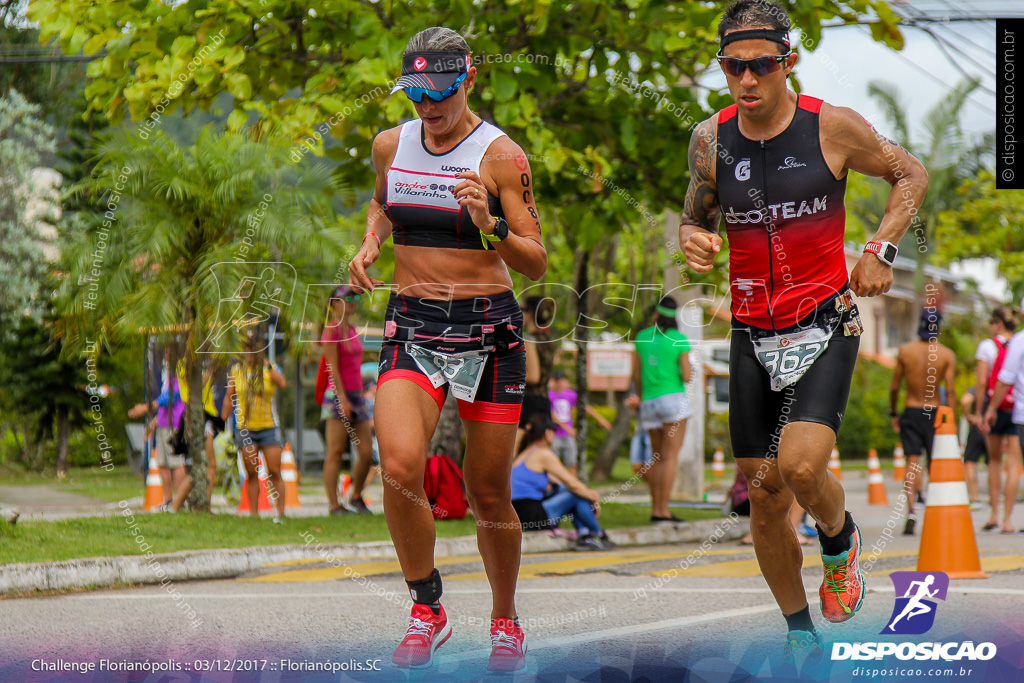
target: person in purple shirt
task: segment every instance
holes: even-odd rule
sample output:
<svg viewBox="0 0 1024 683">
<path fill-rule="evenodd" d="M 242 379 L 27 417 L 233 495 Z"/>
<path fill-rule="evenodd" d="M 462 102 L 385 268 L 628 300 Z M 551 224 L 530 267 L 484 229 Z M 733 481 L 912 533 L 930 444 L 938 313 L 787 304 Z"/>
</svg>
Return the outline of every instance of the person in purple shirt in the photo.
<svg viewBox="0 0 1024 683">
<path fill-rule="evenodd" d="M 174 497 L 174 493 L 183 483 L 186 477 L 185 456 L 174 453 L 169 441 L 181 423 L 187 406 L 181 399 L 179 372 L 172 372 L 171 368 L 175 368 L 180 364 L 172 362 L 171 347 L 165 347 L 164 361 L 161 373 L 161 387 L 159 395 L 149 404 L 138 404 L 128 411 L 128 417 L 137 418 L 155 410 L 156 415 L 147 426 L 145 434 L 147 439 L 156 433 L 154 453 L 161 475 L 164 498 L 161 510 L 169 510 Z"/>
<path fill-rule="evenodd" d="M 551 405 L 551 414 L 555 427 L 555 435 L 551 448 L 570 472 L 575 476 L 578 469 L 578 452 L 576 440 L 576 431 L 573 421 L 573 411 L 577 401 L 577 392 L 570 387 L 569 381 L 562 370 L 554 370 L 548 394 Z M 609 430 L 612 425 L 588 404 L 585 412 L 595 419 L 605 430 Z"/>
</svg>

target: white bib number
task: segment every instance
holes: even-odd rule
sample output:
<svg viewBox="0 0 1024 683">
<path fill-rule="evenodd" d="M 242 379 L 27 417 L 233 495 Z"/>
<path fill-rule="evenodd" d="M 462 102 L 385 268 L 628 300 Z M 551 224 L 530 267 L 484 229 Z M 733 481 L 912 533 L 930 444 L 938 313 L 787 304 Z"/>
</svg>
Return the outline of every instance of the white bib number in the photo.
<svg viewBox="0 0 1024 683">
<path fill-rule="evenodd" d="M 452 394 L 458 399 L 468 402 L 473 402 L 481 380 L 488 356 L 487 351 L 472 351 L 453 354 L 449 354 L 433 351 L 411 344 L 406 344 L 406 350 L 430 381 L 433 387 L 437 388 L 448 382 Z"/>
<path fill-rule="evenodd" d="M 761 338 L 753 341 L 757 359 L 769 374 L 772 390 L 779 391 L 795 383 L 806 373 L 821 354 L 826 350 L 833 331 L 819 328 L 812 328 L 798 333 Z"/>
</svg>

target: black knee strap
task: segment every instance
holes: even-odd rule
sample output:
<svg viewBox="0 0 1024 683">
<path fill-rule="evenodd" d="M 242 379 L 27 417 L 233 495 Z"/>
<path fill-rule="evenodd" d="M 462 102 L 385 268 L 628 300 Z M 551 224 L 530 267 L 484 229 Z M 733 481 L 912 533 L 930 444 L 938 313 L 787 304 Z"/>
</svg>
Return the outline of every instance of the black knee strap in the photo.
<svg viewBox="0 0 1024 683">
<path fill-rule="evenodd" d="M 442 583 L 440 575 L 436 567 L 428 578 L 420 580 L 406 582 L 412 598 L 415 603 L 420 604 L 431 605 L 437 603 L 442 593 Z"/>
</svg>

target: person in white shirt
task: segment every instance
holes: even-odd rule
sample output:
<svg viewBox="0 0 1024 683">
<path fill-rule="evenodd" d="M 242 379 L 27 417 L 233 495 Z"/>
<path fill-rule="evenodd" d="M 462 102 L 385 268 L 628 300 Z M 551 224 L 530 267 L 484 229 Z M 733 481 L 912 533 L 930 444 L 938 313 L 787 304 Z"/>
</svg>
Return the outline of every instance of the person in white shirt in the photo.
<svg viewBox="0 0 1024 683">
<path fill-rule="evenodd" d="M 1013 414 L 1017 405 L 1014 400 L 1014 392 L 1008 386 L 998 400 L 993 400 L 997 381 L 996 376 L 1005 365 L 1005 358 L 1008 354 L 1007 344 L 1018 324 L 1017 314 L 1010 307 L 1001 306 L 994 310 L 990 319 L 991 338 L 983 340 L 979 345 L 976 353 L 977 365 L 977 396 L 986 398 L 976 403 L 976 419 L 985 414 L 986 420 L 978 420 L 987 438 L 988 454 L 988 479 L 991 504 L 991 516 L 982 529 L 986 531 L 994 530 L 999 524 L 1000 500 L 1003 504 L 1002 532 L 1013 533 L 1011 518 L 1022 469 L 1022 450 L 1015 433 Z M 1004 455 L 1007 469 L 1005 480 L 1003 476 Z M 992 421 L 988 420 L 988 414 L 993 415 Z"/>
</svg>

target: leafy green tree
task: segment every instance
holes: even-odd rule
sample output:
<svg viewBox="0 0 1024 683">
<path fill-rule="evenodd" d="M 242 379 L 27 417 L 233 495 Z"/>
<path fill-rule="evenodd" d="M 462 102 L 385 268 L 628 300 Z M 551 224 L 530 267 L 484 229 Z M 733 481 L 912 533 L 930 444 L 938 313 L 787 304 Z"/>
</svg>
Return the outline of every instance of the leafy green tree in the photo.
<svg viewBox="0 0 1024 683">
<path fill-rule="evenodd" d="M 53 217 L 44 212 L 30 211 L 30 203 L 38 200 L 38 194 L 33 186 L 32 170 L 43 165 L 43 159 L 53 152 L 53 129 L 39 119 L 40 107 L 28 102 L 18 91 L 12 90 L 0 99 L 0 281 L 4 289 L 4 296 L 0 300 L 0 321 L 12 315 L 19 315 L 32 306 L 37 297 L 38 285 L 45 273 L 47 266 L 43 248 L 45 240 L 40 232 L 38 221 Z"/>
<path fill-rule="evenodd" d="M 8 423 L 5 427 L 15 434 L 20 462 L 31 470 L 39 471 L 53 464 L 59 477 L 66 475 L 68 466 L 68 448 L 72 428 L 81 429 L 86 423 L 85 416 L 89 404 L 85 393 L 86 371 L 84 361 L 66 357 L 61 353 L 61 344 L 53 336 L 53 319 L 43 320 L 31 315 L 16 315 L 7 320 L 5 334 L 0 335 L 0 375 L 6 379 L 4 389 L 0 394 L 0 408 Z M 55 440 L 57 447 L 55 455 L 47 449 L 47 444 Z"/>
<path fill-rule="evenodd" d="M 530 154 L 546 223 L 564 226 L 573 246 L 586 251 L 635 220 L 638 206 L 681 206 L 687 178 L 685 153 L 667 153 L 661 141 L 676 140 L 684 150 L 692 126 L 725 101 L 723 94 L 710 93 L 705 110 L 692 86 L 712 61 L 717 47 L 714 26 L 722 8 L 710 3 L 669 4 L 639 0 L 618 6 L 595 0 L 566 4 L 535 0 L 371 3 L 343 0 L 312 3 L 289 0 L 206 0 L 169 4 L 114 0 L 110 2 L 34 0 L 28 18 L 39 22 L 42 41 L 58 40 L 66 54 L 102 55 L 88 66 L 90 108 L 117 124 L 124 116 L 153 125 L 167 110 L 209 107 L 224 90 L 235 98 L 227 128 L 239 130 L 254 118 L 259 130 L 293 140 L 305 138 L 316 152 L 328 136 L 340 142 L 326 151 L 341 163 L 339 172 L 353 188 L 371 185 L 370 142 L 378 131 L 411 116 L 404 98 L 387 96 L 408 36 L 425 27 L 442 24 L 462 31 L 473 49 L 481 71 L 472 107 L 507 130 Z M 881 0 L 808 0 L 789 8 L 795 22 L 816 45 L 824 22 L 869 23 L 878 38 L 899 46 L 898 17 Z"/>
<path fill-rule="evenodd" d="M 939 257 L 946 262 L 961 259 L 991 257 L 998 261 L 1000 274 L 1006 279 L 1013 294 L 1013 301 L 1019 301 L 1024 294 L 1024 210 L 1024 192 L 997 190 L 994 172 L 986 169 L 962 181 L 953 191 L 957 198 L 956 205 L 938 214 L 936 234 L 939 245 Z"/>
<path fill-rule="evenodd" d="M 69 249 L 70 273 L 61 289 L 64 317 L 61 331 L 73 348 L 83 348 L 87 335 L 101 343 L 121 343 L 143 331 L 166 335 L 177 333 L 183 338 L 190 396 L 201 397 L 202 371 L 198 353 L 226 353 L 237 349 L 239 326 L 264 324 L 270 319 L 301 319 L 308 282 L 321 282 L 320 273 L 300 272 L 283 258 L 292 244 L 314 253 L 328 253 L 324 244 L 325 224 L 332 218 L 330 173 L 320 164 L 300 171 L 289 162 L 287 147 L 254 142 L 237 134 L 219 135 L 206 128 L 191 147 L 179 147 L 157 130 L 145 140 L 124 130 L 102 145 L 94 174 L 77 186 L 76 191 L 101 200 L 108 211 L 91 219 L 83 238 Z M 208 509 L 202 401 L 190 400 L 187 432 L 193 460 L 193 507 Z"/>
</svg>

